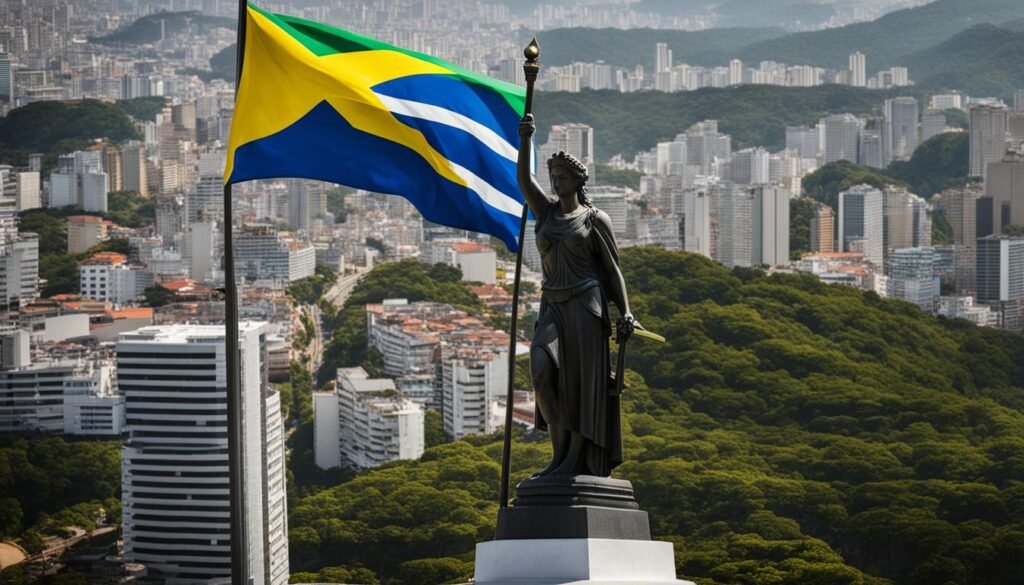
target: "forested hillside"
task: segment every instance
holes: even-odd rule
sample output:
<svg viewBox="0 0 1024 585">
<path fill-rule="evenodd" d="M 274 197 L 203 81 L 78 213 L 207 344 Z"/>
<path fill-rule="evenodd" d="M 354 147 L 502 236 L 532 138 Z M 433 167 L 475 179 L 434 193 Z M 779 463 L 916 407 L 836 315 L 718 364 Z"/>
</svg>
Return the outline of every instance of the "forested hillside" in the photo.
<svg viewBox="0 0 1024 585">
<path fill-rule="evenodd" d="M 679 574 L 705 584 L 928 584 L 985 585 L 1022 582 L 1024 573 L 1024 337 L 925 315 L 914 307 L 849 288 L 824 285 L 811 276 L 767 276 L 751 269 L 731 272 L 699 256 L 640 247 L 624 251 L 622 261 L 634 311 L 647 328 L 668 336 L 668 345 L 633 343 L 624 421 L 627 461 L 617 473 L 633 482 L 658 538 L 675 542 Z M 471 575 L 473 545 L 493 535 L 501 441 L 483 437 L 430 449 L 419 462 L 394 463 L 293 502 L 290 509 L 291 566 L 309 580 L 323 567 L 372 570 L 381 580 L 398 579 L 405 584 L 456 582 Z M 516 437 L 512 472 L 517 481 L 542 465 L 549 447 L 544 436 Z"/>
</svg>

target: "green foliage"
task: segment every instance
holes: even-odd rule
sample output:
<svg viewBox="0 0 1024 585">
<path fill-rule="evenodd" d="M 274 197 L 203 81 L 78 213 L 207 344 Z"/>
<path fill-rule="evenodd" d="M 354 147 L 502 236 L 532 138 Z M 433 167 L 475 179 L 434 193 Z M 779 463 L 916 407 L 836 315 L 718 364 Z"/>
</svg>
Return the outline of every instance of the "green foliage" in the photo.
<svg viewBox="0 0 1024 585">
<path fill-rule="evenodd" d="M 907 65 L 905 59 L 913 53 L 932 47 L 973 26 L 982 23 L 999 23 L 1024 17 L 1024 6 L 1016 0 L 938 0 L 923 6 L 890 13 L 874 21 L 853 24 L 842 27 L 794 34 L 775 39 L 751 43 L 739 52 L 739 58 L 752 64 L 768 59 L 792 64 L 799 63 L 842 70 L 848 68 L 848 56 L 858 50 L 865 54 L 871 70 Z"/>
<path fill-rule="evenodd" d="M 809 88 L 792 88 L 763 85 L 746 85 L 726 88 L 705 88 L 695 91 L 671 93 L 649 91 L 626 94 L 611 90 L 585 90 L 579 93 L 547 92 L 537 95 L 537 103 L 543 105 L 536 141 L 542 144 L 551 125 L 578 122 L 590 125 L 601 138 L 595 145 L 597 160 L 606 161 L 616 154 L 632 157 L 637 152 L 653 148 L 657 142 L 670 141 L 695 123 L 708 119 L 718 120 L 721 132 L 732 135 L 734 149 L 761 146 L 774 151 L 785 147 L 785 126 L 814 125 L 824 116 L 848 112 L 857 115 L 869 115 L 878 110 L 884 99 L 901 95 L 923 97 L 924 93 L 913 88 L 894 90 L 873 90 L 835 85 L 825 85 Z"/>
<path fill-rule="evenodd" d="M 597 165 L 594 178 L 590 182 L 595 185 L 623 187 L 639 190 L 641 175 L 639 172 L 627 169 L 623 170 L 617 170 L 605 165 Z"/>
<path fill-rule="evenodd" d="M 936 210 L 932 215 L 932 245 L 944 245 L 953 243 L 953 231 L 946 215 L 942 211 Z"/>
<path fill-rule="evenodd" d="M 808 197 L 828 205 L 834 209 L 838 209 L 838 194 L 856 185 L 865 184 L 878 188 L 882 188 L 888 185 L 895 185 L 906 186 L 905 184 L 875 169 L 860 166 L 850 161 L 844 160 L 827 164 L 804 178 L 802 183 L 804 192 Z"/>
<path fill-rule="evenodd" d="M 1008 224 L 1002 228 L 1001 233 L 1008 236 L 1019 237 L 1024 237 L 1024 224 Z"/>
<path fill-rule="evenodd" d="M 338 274 L 326 266 L 318 266 L 315 271 L 315 275 L 290 283 L 287 287 L 287 292 L 295 301 L 298 305 L 315 305 L 322 298 L 324 293 L 337 281 Z"/>
<path fill-rule="evenodd" d="M 654 68 L 654 44 L 662 42 L 667 43 L 678 61 L 683 61 L 692 65 L 715 66 L 725 65 L 741 48 L 753 42 L 779 37 L 784 34 L 782 30 L 767 28 L 716 28 L 712 30 L 690 31 L 663 29 L 602 29 L 568 28 L 540 32 L 537 37 L 543 53 L 543 63 L 549 65 L 567 65 L 576 61 L 592 62 L 600 60 L 611 65 L 631 69 L 639 63 L 649 70 Z"/>
<path fill-rule="evenodd" d="M 150 44 L 160 41 L 162 31 L 165 38 L 189 31 L 196 35 L 203 35 L 212 31 L 217 28 L 235 29 L 235 20 L 232 18 L 209 16 L 196 11 L 185 11 L 183 12 L 160 12 L 141 17 L 130 24 L 106 36 L 89 39 L 94 43 L 109 45 L 140 44 Z"/>
<path fill-rule="evenodd" d="M 615 473 L 633 482 L 641 507 L 650 513 L 655 537 L 674 541 L 679 574 L 708 585 L 777 583 L 882 585 L 886 583 L 979 585 L 1022 582 L 1024 568 L 1024 337 L 932 316 L 848 287 L 829 286 L 808 275 L 767 275 L 761 271 L 729 271 L 703 257 L 650 248 L 625 249 L 622 264 L 634 311 L 648 329 L 667 335 L 667 344 L 631 344 L 623 422 L 626 462 Z M 492 538 L 502 440 L 494 435 L 429 448 L 420 461 L 391 463 L 291 503 L 291 558 L 296 570 L 359 562 L 385 580 L 433 584 L 448 576 L 465 581 L 475 542 Z M 512 484 L 545 465 L 551 449 L 542 433 L 514 438 L 512 461 Z M 525 360 L 516 373 L 525 378 Z"/>
<path fill-rule="evenodd" d="M 968 133 L 964 132 L 938 134 L 919 146 L 909 161 L 894 161 L 885 173 L 908 185 L 911 191 L 923 197 L 929 197 L 950 187 L 963 186 L 969 173 L 969 154 L 970 142 Z"/>
<path fill-rule="evenodd" d="M 153 199 L 145 198 L 133 191 L 115 191 L 108 194 L 108 212 L 101 215 L 105 218 L 125 227 L 138 228 L 155 224 L 155 203 Z"/>
<path fill-rule="evenodd" d="M 87 146 L 93 139 L 104 138 L 114 141 L 142 139 L 131 117 L 119 107 L 109 103 L 89 99 L 70 102 L 47 101 L 32 103 L 13 110 L 0 120 L 0 150 L 4 155 L 4 159 L 17 165 L 26 165 L 28 154 L 37 152 L 46 154 L 45 166 L 52 167 L 57 155 Z"/>
<path fill-rule="evenodd" d="M 327 583 L 373 585 L 378 585 L 379 581 L 373 572 L 361 567 L 352 568 L 340 567 L 326 567 L 316 572 L 307 572 L 291 573 L 288 583 Z"/>
<path fill-rule="evenodd" d="M 365 326 L 365 305 L 393 298 L 404 298 L 412 302 L 427 300 L 451 304 L 472 314 L 482 315 L 486 309 L 466 283 L 461 281 L 461 271 L 453 271 L 448 267 L 429 267 L 413 259 L 398 262 L 381 264 L 360 280 L 343 307 L 332 320 L 332 337 L 324 352 L 324 364 L 321 370 L 321 383 L 331 379 L 337 368 L 360 365 L 366 358 L 367 345 Z"/>
<path fill-rule="evenodd" d="M 166 103 L 166 98 L 159 96 L 154 96 L 150 97 L 143 97 L 124 100 L 118 100 L 116 103 L 117 107 L 121 109 L 134 118 L 141 121 L 148 121 L 155 122 L 157 116 L 163 109 Z"/>
<path fill-rule="evenodd" d="M 450 441 L 443 428 L 443 420 L 441 414 L 434 410 L 428 410 L 425 412 L 424 435 L 425 446 L 428 448 L 444 444 Z"/>
<path fill-rule="evenodd" d="M 21 544 L 30 552 L 42 542 L 37 531 L 55 533 L 65 526 L 76 525 L 90 528 L 100 506 L 112 508 L 119 514 L 119 505 L 115 499 L 120 487 L 120 440 L 65 441 L 62 437 L 38 437 L 26 438 L 5 434 L 0 437 L 0 493 L 5 496 L 0 502 L 0 534 L 10 537 L 20 534 Z"/>
<path fill-rule="evenodd" d="M 336 223 L 344 223 L 347 217 L 347 213 L 345 209 L 345 196 L 354 192 L 351 188 L 345 187 L 341 187 L 327 192 L 327 201 L 326 205 L 327 211 L 334 215 Z"/>
<path fill-rule="evenodd" d="M 144 300 L 143 302 L 145 306 L 155 308 L 164 306 L 175 301 L 176 295 L 171 291 L 160 286 L 153 286 L 145 289 L 143 294 Z"/>
<path fill-rule="evenodd" d="M 230 82 L 234 82 L 236 78 L 237 44 L 231 44 L 215 54 L 210 60 L 210 64 L 212 72 L 211 78 L 215 79 L 219 78 Z"/>
<path fill-rule="evenodd" d="M 791 258 L 798 259 L 803 254 L 810 251 L 810 222 L 814 218 L 816 207 L 814 200 L 806 196 L 790 200 L 790 236 Z"/>
<path fill-rule="evenodd" d="M 946 123 L 949 128 L 963 129 L 965 130 L 969 128 L 969 119 L 967 113 L 960 109 L 954 108 L 943 110 L 946 118 Z"/>
</svg>

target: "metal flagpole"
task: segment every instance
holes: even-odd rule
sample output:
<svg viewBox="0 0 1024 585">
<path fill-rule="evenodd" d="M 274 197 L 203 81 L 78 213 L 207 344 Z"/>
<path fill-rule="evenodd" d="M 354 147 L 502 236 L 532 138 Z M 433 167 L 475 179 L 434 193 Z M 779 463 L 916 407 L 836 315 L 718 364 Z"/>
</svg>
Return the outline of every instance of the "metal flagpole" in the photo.
<svg viewBox="0 0 1024 585">
<path fill-rule="evenodd" d="M 509 494 L 510 456 L 514 398 L 514 386 L 519 300 L 524 241 L 529 209 L 524 202 L 520 226 L 513 294 L 508 365 L 508 379 L 501 478 L 500 495 L 500 507 L 504 508 L 508 506 Z M 532 102 L 534 86 L 540 67 L 539 61 L 540 49 L 534 38 L 524 51 L 526 61 L 523 66 L 527 84 L 524 117 L 532 112 Z"/>
<path fill-rule="evenodd" d="M 226 350 L 227 388 L 227 403 L 230 523 L 231 585 L 249 585 L 248 555 L 244 489 L 242 414 L 242 399 L 240 377 L 239 318 L 237 287 L 235 279 L 233 241 L 232 184 L 224 183 L 224 247 Z M 240 82 L 245 49 L 247 18 L 247 0 L 239 0 L 238 9 L 236 66 L 236 99 Z"/>
</svg>

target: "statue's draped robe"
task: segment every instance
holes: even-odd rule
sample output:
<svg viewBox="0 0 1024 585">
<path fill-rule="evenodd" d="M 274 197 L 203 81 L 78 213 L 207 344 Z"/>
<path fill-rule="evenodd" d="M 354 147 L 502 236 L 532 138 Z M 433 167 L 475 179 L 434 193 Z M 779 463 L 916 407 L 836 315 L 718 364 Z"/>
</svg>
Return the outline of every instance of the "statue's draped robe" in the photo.
<svg viewBox="0 0 1024 585">
<path fill-rule="evenodd" d="M 610 382 L 609 339 L 611 332 L 608 304 L 609 283 L 602 258 L 606 253 L 617 264 L 618 250 L 607 215 L 593 207 L 582 207 L 570 216 L 560 216 L 558 204 L 551 204 L 541 213 L 535 228 L 537 245 L 542 259 L 543 281 L 541 306 L 532 346 L 545 349 L 558 368 L 554 420 L 550 421 L 565 430 L 577 432 L 587 439 L 584 455 L 589 473 L 606 477 L 622 460 L 619 401 Z M 548 425 L 537 410 L 537 427 L 543 429 Z"/>
</svg>

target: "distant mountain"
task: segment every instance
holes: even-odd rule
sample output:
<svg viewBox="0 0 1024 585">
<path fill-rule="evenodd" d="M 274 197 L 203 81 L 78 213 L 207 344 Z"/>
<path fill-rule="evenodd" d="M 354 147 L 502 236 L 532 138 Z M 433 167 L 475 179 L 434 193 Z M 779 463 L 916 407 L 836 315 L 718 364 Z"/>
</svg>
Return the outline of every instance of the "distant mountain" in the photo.
<svg viewBox="0 0 1024 585">
<path fill-rule="evenodd" d="M 892 12 L 875 21 L 818 31 L 792 34 L 784 37 L 751 43 L 740 52 L 739 57 L 745 61 L 755 63 L 764 59 L 842 69 L 848 67 L 848 55 L 858 50 L 866 55 L 869 72 L 896 65 L 903 65 L 907 56 L 938 44 L 971 27 L 984 23 L 1000 23 L 1024 19 L 1024 3 L 1019 0 L 938 0 L 933 3 L 920 7 Z"/>
<path fill-rule="evenodd" d="M 191 27 L 195 27 L 197 33 L 202 34 L 217 28 L 235 29 L 236 23 L 234 18 L 208 16 L 196 11 L 187 11 L 183 12 L 160 12 L 142 17 L 109 35 L 90 39 L 93 42 L 110 45 L 117 44 L 147 44 L 156 42 L 161 39 L 161 26 L 166 37 L 177 34 Z"/>
<path fill-rule="evenodd" d="M 952 88 L 962 89 L 970 94 L 1006 97 L 1011 96 L 1015 90 L 1024 86 L 1024 31 L 1016 32 L 989 24 L 980 24 L 962 32 L 942 43 L 908 56 L 905 61 L 918 85 L 924 87 L 937 89 Z"/>
<path fill-rule="evenodd" d="M 697 31 L 635 29 L 631 30 L 570 28 L 540 32 L 537 37 L 542 49 L 542 63 L 549 65 L 564 65 L 577 61 L 592 62 L 600 60 L 613 65 L 629 68 L 642 63 L 648 70 L 654 66 L 655 43 L 666 42 L 672 50 L 675 63 L 684 62 L 692 65 L 715 66 L 727 64 L 742 48 L 753 42 L 785 36 L 785 31 L 775 28 L 729 28 Z"/>
<path fill-rule="evenodd" d="M 902 88 L 898 91 L 881 91 L 831 85 L 808 88 L 791 88 L 761 85 L 747 85 L 729 88 L 708 88 L 690 92 L 665 93 L 659 92 L 622 93 L 615 91 L 585 91 L 580 93 L 546 92 L 536 95 L 534 110 L 541 128 L 537 140 L 543 143 L 547 129 L 553 124 L 580 122 L 594 126 L 596 155 L 601 162 L 619 153 L 631 158 L 638 151 L 650 149 L 658 142 L 670 140 L 696 122 L 708 119 L 718 119 L 721 131 L 732 135 L 734 150 L 759 145 L 775 151 L 784 147 L 786 126 L 813 124 L 825 115 L 848 112 L 857 115 L 876 114 L 885 98 L 908 94 L 923 99 L 923 94 L 913 88 Z"/>
<path fill-rule="evenodd" d="M 704 14 L 715 17 L 715 25 L 721 27 L 783 27 L 793 29 L 804 29 L 821 26 L 838 14 L 834 3 L 808 0 L 640 0 L 631 7 L 638 12 L 655 12 L 668 16 L 690 17 Z"/>
</svg>

